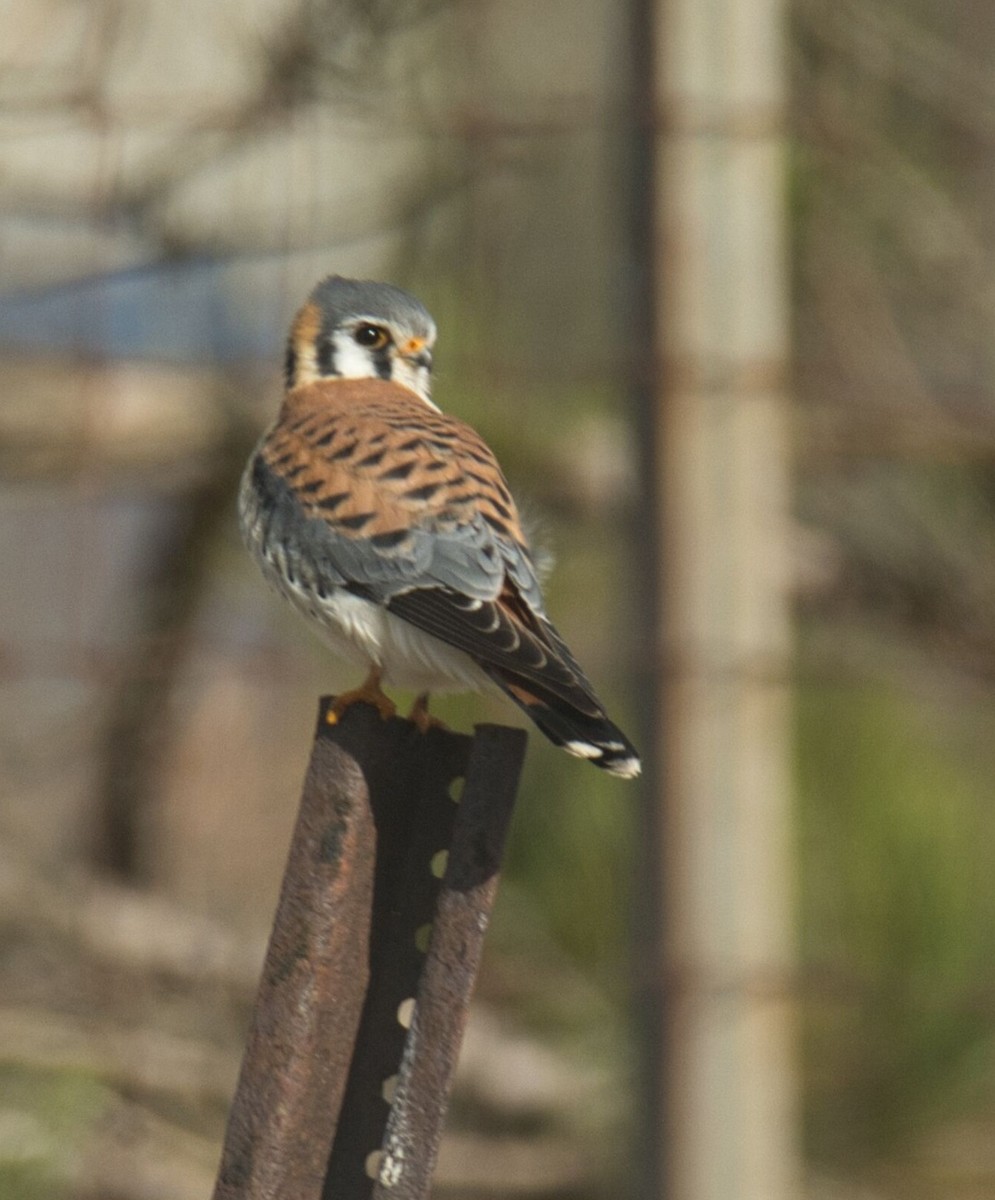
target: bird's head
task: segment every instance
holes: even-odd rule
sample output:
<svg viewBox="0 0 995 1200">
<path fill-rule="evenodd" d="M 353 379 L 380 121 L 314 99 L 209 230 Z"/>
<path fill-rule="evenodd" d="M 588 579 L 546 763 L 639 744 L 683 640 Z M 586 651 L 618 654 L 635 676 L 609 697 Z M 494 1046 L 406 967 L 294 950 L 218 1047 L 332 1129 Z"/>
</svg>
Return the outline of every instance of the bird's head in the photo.
<svg viewBox="0 0 995 1200">
<path fill-rule="evenodd" d="M 327 378 L 380 378 L 404 385 L 435 409 L 430 397 L 431 353 L 437 331 L 432 317 L 418 299 L 390 284 L 330 276 L 317 285 L 293 322 L 287 345 L 285 377 L 288 389 Z"/>
</svg>

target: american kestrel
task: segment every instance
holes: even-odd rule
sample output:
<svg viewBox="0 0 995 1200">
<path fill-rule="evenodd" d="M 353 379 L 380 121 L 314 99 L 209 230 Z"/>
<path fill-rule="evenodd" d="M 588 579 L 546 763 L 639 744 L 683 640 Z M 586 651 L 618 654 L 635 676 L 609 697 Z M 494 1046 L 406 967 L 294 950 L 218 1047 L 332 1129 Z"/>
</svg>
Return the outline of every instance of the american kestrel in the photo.
<svg viewBox="0 0 995 1200">
<path fill-rule="evenodd" d="M 381 682 L 419 692 L 411 717 L 426 728 L 429 691 L 499 690 L 512 699 L 554 744 L 620 777 L 638 776 L 641 762 L 630 741 L 608 718 L 585 675 L 545 613 L 536 568 L 512 495 L 494 455 L 472 427 L 440 411 L 429 396 L 435 322 L 418 299 L 391 285 L 332 276 L 319 284 L 293 322 L 287 344 L 284 403 L 247 465 L 240 489 L 239 511 L 243 537 L 266 576 L 340 656 L 369 669 L 363 687 L 339 697 L 331 718 L 357 699 L 374 703 L 385 716 L 395 712 Z"/>
</svg>

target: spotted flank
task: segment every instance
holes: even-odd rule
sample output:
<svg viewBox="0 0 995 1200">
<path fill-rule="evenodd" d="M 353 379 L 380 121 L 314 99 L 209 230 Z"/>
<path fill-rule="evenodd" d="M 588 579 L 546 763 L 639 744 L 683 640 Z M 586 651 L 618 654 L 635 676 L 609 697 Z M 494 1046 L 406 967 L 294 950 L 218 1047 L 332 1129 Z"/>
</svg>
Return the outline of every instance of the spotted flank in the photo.
<svg viewBox="0 0 995 1200">
<path fill-rule="evenodd" d="M 243 537 L 267 577 L 337 653 L 368 671 L 367 689 L 391 684 L 425 693 L 443 690 L 499 690 L 520 707 L 555 745 L 619 777 L 637 777 L 640 759 L 630 742 L 608 717 L 593 688 L 545 612 L 537 568 L 514 499 L 494 454 L 470 426 L 440 411 L 429 396 L 435 324 L 418 300 L 390 285 L 330 277 L 315 289 L 292 325 L 285 361 L 286 392 L 278 418 L 262 439 L 243 476 L 239 505 Z"/>
</svg>

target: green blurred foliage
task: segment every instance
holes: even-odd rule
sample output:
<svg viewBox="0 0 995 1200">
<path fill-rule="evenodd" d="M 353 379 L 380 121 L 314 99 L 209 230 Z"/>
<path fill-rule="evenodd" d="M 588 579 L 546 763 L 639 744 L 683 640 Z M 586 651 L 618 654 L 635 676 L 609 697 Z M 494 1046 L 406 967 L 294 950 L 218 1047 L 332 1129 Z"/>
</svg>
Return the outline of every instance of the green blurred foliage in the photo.
<svg viewBox="0 0 995 1200">
<path fill-rule="evenodd" d="M 56 1200 L 69 1194 L 76 1159 L 109 1100 L 107 1090 L 90 1077 L 76 1072 L 43 1072 L 7 1067 L 0 1071 L 0 1194 L 7 1200 Z"/>
<path fill-rule="evenodd" d="M 995 988 L 995 890 L 991 886 L 995 841 L 991 796 L 982 761 L 973 761 L 944 734 L 944 712 L 933 712 L 914 694 L 883 683 L 865 684 L 806 683 L 798 692 L 798 756 L 804 1056 L 808 1085 L 806 1097 L 808 1141 L 816 1160 L 851 1166 L 911 1138 L 965 1099 L 964 1085 L 992 1035 L 991 997 Z"/>
</svg>

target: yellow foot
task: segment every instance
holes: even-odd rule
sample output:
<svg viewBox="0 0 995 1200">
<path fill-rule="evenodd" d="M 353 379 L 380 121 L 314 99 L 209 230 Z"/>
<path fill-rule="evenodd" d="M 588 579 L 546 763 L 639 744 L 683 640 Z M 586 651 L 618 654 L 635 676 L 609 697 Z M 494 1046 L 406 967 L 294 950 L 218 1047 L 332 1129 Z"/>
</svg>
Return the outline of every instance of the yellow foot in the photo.
<svg viewBox="0 0 995 1200">
<path fill-rule="evenodd" d="M 360 687 L 340 694 L 327 711 L 326 722 L 333 725 L 338 723 L 348 708 L 357 703 L 365 703 L 373 705 L 378 711 L 385 721 L 396 714 L 396 706 L 380 688 L 381 671 L 374 667 Z"/>
<path fill-rule="evenodd" d="M 432 727 L 444 730 L 448 730 L 447 726 L 440 720 L 431 716 L 428 710 L 429 693 L 423 693 L 417 696 L 408 718 L 423 735 Z"/>
</svg>

